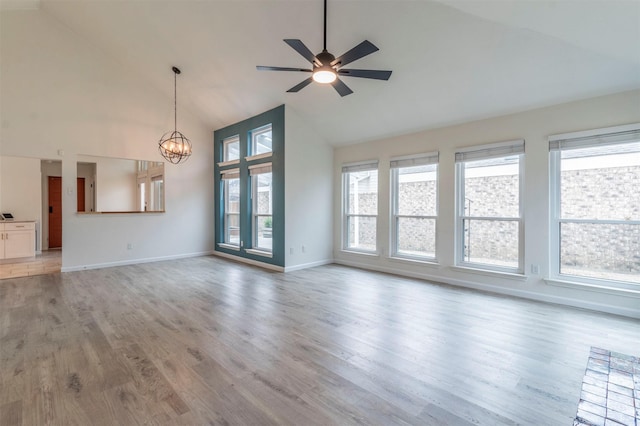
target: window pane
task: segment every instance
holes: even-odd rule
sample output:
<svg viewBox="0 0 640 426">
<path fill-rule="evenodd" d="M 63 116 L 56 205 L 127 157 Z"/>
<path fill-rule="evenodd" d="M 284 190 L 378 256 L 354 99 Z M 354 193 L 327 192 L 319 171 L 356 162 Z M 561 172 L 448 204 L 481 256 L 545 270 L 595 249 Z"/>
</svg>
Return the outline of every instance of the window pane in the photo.
<svg viewBox="0 0 640 426">
<path fill-rule="evenodd" d="M 139 211 L 146 211 L 147 208 L 146 203 L 146 183 L 144 182 L 140 182 L 142 183 L 138 183 L 138 192 L 139 196 L 138 203 L 139 203 L 138 207 Z"/>
<path fill-rule="evenodd" d="M 378 173 L 376 169 L 371 171 L 353 172 L 347 174 L 348 178 L 348 206 L 347 213 L 352 214 L 373 215 L 377 215 L 377 204 L 378 198 L 377 194 L 378 188 Z"/>
<path fill-rule="evenodd" d="M 271 124 L 263 127 L 252 131 L 252 150 L 251 155 L 257 155 L 265 153 L 272 152 L 272 129 Z"/>
<path fill-rule="evenodd" d="M 240 241 L 240 180 L 236 178 L 224 180 L 225 210 L 224 222 L 225 236 L 224 242 L 230 244 L 239 245 Z"/>
<path fill-rule="evenodd" d="M 263 173 L 252 176 L 253 186 L 253 230 L 254 234 L 253 239 L 253 247 L 260 249 L 271 251 L 272 247 L 272 178 L 272 173 Z"/>
<path fill-rule="evenodd" d="M 272 214 L 272 173 L 265 173 L 263 174 L 254 175 L 255 188 L 254 199 L 254 214 Z"/>
<path fill-rule="evenodd" d="M 468 162 L 464 162 L 464 215 L 479 217 L 519 217 L 519 155 L 506 157 Z"/>
<path fill-rule="evenodd" d="M 640 225 L 622 224 L 560 223 L 560 273 L 570 275 L 640 283 Z"/>
<path fill-rule="evenodd" d="M 228 161 L 235 160 L 239 159 L 240 154 L 239 153 L 239 136 L 234 136 L 223 141 L 223 145 L 224 153 L 223 158 L 225 159 L 222 161 Z"/>
<path fill-rule="evenodd" d="M 436 206 L 437 165 L 433 164 L 432 165 L 398 168 L 397 209 L 397 214 L 402 215 L 435 216 L 437 211 Z"/>
<path fill-rule="evenodd" d="M 224 181 L 225 183 L 226 194 L 225 205 L 225 212 L 230 213 L 240 213 L 240 179 L 229 179 Z"/>
<path fill-rule="evenodd" d="M 236 245 L 239 245 L 240 239 L 239 230 L 240 232 L 240 224 L 239 226 L 240 214 L 225 214 L 225 243 Z"/>
<path fill-rule="evenodd" d="M 272 216 L 258 216 L 255 218 L 256 240 L 256 248 L 271 251 L 272 249 Z"/>
<path fill-rule="evenodd" d="M 164 210 L 164 184 L 163 180 L 156 179 L 151 181 L 151 206 L 150 210 L 155 211 Z"/>
<path fill-rule="evenodd" d="M 561 159 L 561 217 L 572 219 L 640 220 L 640 161 L 640 143 L 633 143 L 624 145 L 600 147 L 563 151 Z"/>
<path fill-rule="evenodd" d="M 425 257 L 435 257 L 435 229 L 436 223 L 435 219 L 401 217 L 397 219 L 397 252 L 400 254 Z"/>
<path fill-rule="evenodd" d="M 368 217 L 348 216 L 347 221 L 348 234 L 347 237 L 347 247 L 349 248 L 374 251 L 376 250 L 376 217 Z"/>
<path fill-rule="evenodd" d="M 519 264 L 519 249 L 518 238 L 519 232 L 518 228 L 519 224 L 517 221 L 482 220 L 463 220 L 463 228 L 464 244 L 463 261 L 468 262 L 503 267 L 517 268 Z"/>
</svg>

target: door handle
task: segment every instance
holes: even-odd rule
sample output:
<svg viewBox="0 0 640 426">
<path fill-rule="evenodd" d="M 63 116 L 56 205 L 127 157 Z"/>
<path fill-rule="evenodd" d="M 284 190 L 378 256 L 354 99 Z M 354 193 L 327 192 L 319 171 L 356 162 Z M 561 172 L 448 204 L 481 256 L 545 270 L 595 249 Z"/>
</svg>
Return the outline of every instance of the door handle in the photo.
<svg viewBox="0 0 640 426">
<path fill-rule="evenodd" d="M 53 213 L 53 206 L 49 206 L 49 212 L 50 214 Z"/>
</svg>

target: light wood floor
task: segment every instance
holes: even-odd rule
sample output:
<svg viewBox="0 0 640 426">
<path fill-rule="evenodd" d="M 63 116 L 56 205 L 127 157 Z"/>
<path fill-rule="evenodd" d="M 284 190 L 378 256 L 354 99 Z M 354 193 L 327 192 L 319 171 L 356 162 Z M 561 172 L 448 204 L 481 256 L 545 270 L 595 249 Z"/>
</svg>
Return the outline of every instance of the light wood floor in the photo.
<svg viewBox="0 0 640 426">
<path fill-rule="evenodd" d="M 9 259 L 0 261 L 0 279 L 23 277 L 44 274 L 56 273 L 61 271 L 62 250 L 49 250 L 44 251 L 33 258 Z"/>
<path fill-rule="evenodd" d="M 212 257 L 203 257 L 175 261 L 5 280 L 0 282 L 0 425 L 27 425 L 232 424 L 247 425 L 408 424 L 431 425 L 571 425 L 576 412 L 585 367 L 591 345 L 624 353 L 640 355 L 640 321 L 569 308 L 492 295 L 334 265 L 281 274 Z"/>
</svg>

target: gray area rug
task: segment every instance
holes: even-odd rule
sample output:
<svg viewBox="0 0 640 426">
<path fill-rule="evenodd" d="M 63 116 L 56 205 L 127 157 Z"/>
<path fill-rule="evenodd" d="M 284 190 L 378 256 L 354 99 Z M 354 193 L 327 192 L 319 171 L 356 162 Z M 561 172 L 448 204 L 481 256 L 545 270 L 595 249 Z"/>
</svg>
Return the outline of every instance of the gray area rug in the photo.
<svg viewBox="0 0 640 426">
<path fill-rule="evenodd" d="M 640 358 L 610 351 L 603 349 L 592 347 L 590 353 L 582 386 L 582 391 L 574 426 L 640 426 Z"/>
</svg>

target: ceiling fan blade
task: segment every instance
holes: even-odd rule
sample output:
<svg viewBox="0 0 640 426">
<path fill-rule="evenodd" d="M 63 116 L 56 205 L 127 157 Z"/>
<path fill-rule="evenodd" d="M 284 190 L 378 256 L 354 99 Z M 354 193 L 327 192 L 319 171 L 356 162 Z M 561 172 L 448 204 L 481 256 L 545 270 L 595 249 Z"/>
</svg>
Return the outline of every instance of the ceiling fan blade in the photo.
<svg viewBox="0 0 640 426">
<path fill-rule="evenodd" d="M 288 90 L 286 91 L 289 92 L 297 92 L 299 91 L 310 84 L 313 80 L 313 78 L 312 77 L 308 77 L 310 78 L 306 79 L 300 83 Z"/>
<path fill-rule="evenodd" d="M 340 69 L 338 72 L 339 76 L 356 77 L 373 79 L 384 80 L 388 80 L 393 71 L 372 70 L 352 69 Z"/>
<path fill-rule="evenodd" d="M 341 97 L 343 97 L 352 93 L 354 92 L 343 82 L 339 79 L 337 78 L 331 85 L 333 86 L 335 90 L 339 93 Z"/>
<path fill-rule="evenodd" d="M 302 56 L 306 59 L 313 64 L 317 62 L 315 56 L 306 46 L 301 40 L 297 39 L 284 39 L 285 44 L 286 43 L 295 50 Z"/>
<path fill-rule="evenodd" d="M 366 40 L 361 43 L 355 47 L 345 53 L 331 62 L 331 66 L 338 65 L 339 68 L 379 50 L 377 47 L 367 40 Z"/>
<path fill-rule="evenodd" d="M 285 67 L 260 66 L 259 66 L 256 66 L 257 70 L 265 71 L 293 71 L 308 72 L 312 72 L 312 70 L 310 69 L 295 68 Z"/>
</svg>

